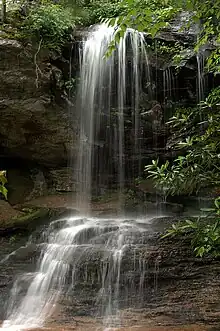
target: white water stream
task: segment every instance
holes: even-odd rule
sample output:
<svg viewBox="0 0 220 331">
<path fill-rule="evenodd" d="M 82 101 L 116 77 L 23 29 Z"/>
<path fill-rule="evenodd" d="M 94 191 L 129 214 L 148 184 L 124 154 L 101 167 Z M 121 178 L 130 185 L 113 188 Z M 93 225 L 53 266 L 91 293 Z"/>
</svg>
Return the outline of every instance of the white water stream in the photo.
<svg viewBox="0 0 220 331">
<path fill-rule="evenodd" d="M 143 85 L 148 86 L 147 90 L 150 98 L 150 74 L 147 55 L 144 38 L 143 34 L 129 28 L 110 57 L 106 58 L 105 55 L 109 44 L 113 38 L 114 32 L 114 28 L 103 25 L 96 28 L 83 43 L 81 66 L 80 81 L 78 96 L 78 105 L 80 121 L 81 125 L 80 130 L 80 144 L 78 162 L 76 168 L 78 175 L 79 192 L 78 197 L 78 207 L 85 214 L 89 214 L 89 206 L 93 185 L 97 191 L 103 188 L 110 178 L 114 177 L 118 183 L 119 199 L 119 208 L 122 207 L 122 193 L 124 188 L 126 156 L 125 139 L 126 122 L 128 122 L 128 118 L 133 121 L 131 125 L 132 155 L 138 164 L 141 159 L 141 154 L 140 137 L 142 133 L 139 120 L 140 114 L 139 106 Z M 138 178 L 138 168 L 135 174 Z"/>
<path fill-rule="evenodd" d="M 125 252 L 140 240 L 142 233 L 150 230 L 150 220 L 128 221 L 121 219 L 105 219 L 93 218 L 73 217 L 66 220 L 60 220 L 51 223 L 47 231 L 42 237 L 45 241 L 40 244 L 45 247 L 42 251 L 41 256 L 38 263 L 39 265 L 37 272 L 24 274 L 16 280 L 11 291 L 11 296 L 8 307 L 7 318 L 3 323 L 2 330 L 21 330 L 42 327 L 47 319 L 51 316 L 55 309 L 61 294 L 67 293 L 69 288 L 73 288 L 82 277 L 77 269 L 81 268 L 86 259 L 94 258 L 97 253 L 101 254 L 100 260 L 97 267 L 101 275 L 101 282 L 96 294 L 97 313 L 103 315 L 103 328 L 120 326 L 119 300 L 121 269 L 121 264 Z M 139 261 L 140 268 L 139 272 L 140 282 L 139 286 L 142 288 L 145 269 L 144 268 L 143 261 Z M 72 283 L 68 284 L 65 282 L 71 274 Z M 141 293 L 137 293 L 137 302 L 139 299 L 138 294 L 141 296 Z M 23 294 L 24 288 L 27 288 L 25 295 Z M 127 292 L 134 289 L 128 287 Z M 61 229 L 56 229 L 58 224 Z M 135 259 L 135 248 L 133 258 Z"/>
</svg>

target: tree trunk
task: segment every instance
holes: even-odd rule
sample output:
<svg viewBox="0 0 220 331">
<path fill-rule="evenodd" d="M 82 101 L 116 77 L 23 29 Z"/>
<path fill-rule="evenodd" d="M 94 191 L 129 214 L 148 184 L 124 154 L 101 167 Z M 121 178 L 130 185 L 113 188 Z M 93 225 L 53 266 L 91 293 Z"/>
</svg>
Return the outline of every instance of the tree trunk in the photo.
<svg viewBox="0 0 220 331">
<path fill-rule="evenodd" d="M 2 0 L 2 23 L 6 23 L 6 0 Z"/>
</svg>

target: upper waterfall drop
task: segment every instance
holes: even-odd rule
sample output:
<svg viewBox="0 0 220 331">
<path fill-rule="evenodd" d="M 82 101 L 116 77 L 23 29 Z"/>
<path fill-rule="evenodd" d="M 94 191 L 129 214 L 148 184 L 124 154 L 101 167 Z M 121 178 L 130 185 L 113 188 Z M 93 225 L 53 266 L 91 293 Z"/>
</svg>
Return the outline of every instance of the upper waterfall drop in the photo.
<svg viewBox="0 0 220 331">
<path fill-rule="evenodd" d="M 116 180 L 119 191 L 119 196 L 122 197 L 125 180 L 125 164 L 128 160 L 125 147 L 127 142 L 124 136 L 128 130 L 132 146 L 132 157 L 133 155 L 136 171 L 135 176 L 138 177 L 140 169 L 141 155 L 141 148 L 140 137 L 142 133 L 139 117 L 140 111 L 140 100 L 144 84 L 150 94 L 150 74 L 144 34 L 132 29 L 127 29 L 123 38 L 121 38 L 115 49 L 109 57 L 105 57 L 109 43 L 113 40 L 115 31 L 114 27 L 108 27 L 105 25 L 100 25 L 92 31 L 82 45 L 81 57 L 80 80 L 78 91 L 78 98 L 77 102 L 80 121 L 80 142 L 78 160 L 76 168 L 78 186 L 78 207 L 81 212 L 85 214 L 89 214 L 91 197 L 94 192 L 92 188 L 94 182 L 96 192 L 101 192 L 104 187 L 111 187 Z M 119 197 L 119 209 L 123 209 L 123 202 Z M 130 127 L 127 127 L 128 117 L 131 123 Z"/>
</svg>

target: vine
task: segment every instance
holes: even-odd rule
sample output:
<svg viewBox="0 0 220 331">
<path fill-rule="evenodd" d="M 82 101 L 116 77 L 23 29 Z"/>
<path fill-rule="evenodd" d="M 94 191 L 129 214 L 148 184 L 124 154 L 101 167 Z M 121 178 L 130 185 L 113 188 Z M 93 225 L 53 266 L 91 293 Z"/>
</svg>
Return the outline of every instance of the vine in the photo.
<svg viewBox="0 0 220 331">
<path fill-rule="evenodd" d="M 39 73 L 42 76 L 43 75 L 42 72 L 39 67 L 37 63 L 37 55 L 39 54 L 43 40 L 44 39 L 41 39 L 38 45 L 38 47 L 36 53 L 35 52 L 34 57 L 35 71 L 36 75 L 35 84 L 37 89 L 39 86 Z"/>
</svg>

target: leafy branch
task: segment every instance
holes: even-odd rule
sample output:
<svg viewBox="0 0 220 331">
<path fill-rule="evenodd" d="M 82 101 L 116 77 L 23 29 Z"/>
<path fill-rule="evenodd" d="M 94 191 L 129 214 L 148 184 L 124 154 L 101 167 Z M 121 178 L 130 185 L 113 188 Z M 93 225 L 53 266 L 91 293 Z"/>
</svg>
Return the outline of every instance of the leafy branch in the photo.
<svg viewBox="0 0 220 331">
<path fill-rule="evenodd" d="M 183 222 L 179 222 L 171 225 L 173 226 L 164 234 L 162 238 L 178 236 L 185 236 L 183 235 L 191 236 L 191 244 L 197 256 L 202 257 L 205 255 L 210 254 L 214 256 L 219 256 L 220 252 L 220 196 L 214 200 L 214 207 L 207 209 L 201 209 L 201 211 L 206 213 L 205 218 L 208 218 L 209 222 L 211 219 L 211 223 L 205 224 L 205 219 L 200 217 L 195 220 L 187 220 Z"/>
</svg>

